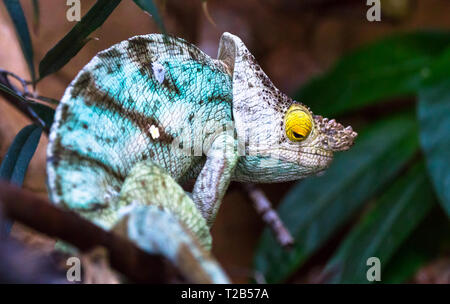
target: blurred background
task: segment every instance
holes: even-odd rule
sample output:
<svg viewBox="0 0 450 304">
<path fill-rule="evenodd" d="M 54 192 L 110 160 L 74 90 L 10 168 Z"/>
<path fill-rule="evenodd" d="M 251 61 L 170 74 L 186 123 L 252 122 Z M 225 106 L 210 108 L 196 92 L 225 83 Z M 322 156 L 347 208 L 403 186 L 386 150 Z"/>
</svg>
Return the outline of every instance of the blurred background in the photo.
<svg viewBox="0 0 450 304">
<path fill-rule="evenodd" d="M 450 283 L 450 174 L 449 170 L 450 126 L 450 2 L 446 0 L 381 0 L 381 21 L 368 22 L 367 11 L 372 7 L 360 0 L 255 0 L 237 1 L 207 0 L 207 14 L 202 0 L 154 0 L 168 33 L 184 38 L 215 58 L 220 37 L 224 31 L 239 35 L 272 81 L 280 90 L 310 106 L 314 113 L 337 119 L 345 125 L 351 124 L 360 135 L 353 149 L 338 156 L 329 171 L 323 176 L 292 183 L 259 185 L 275 206 L 296 240 L 294 248 L 289 252 L 278 245 L 255 212 L 247 195 L 236 185 L 232 185 L 226 196 L 212 231 L 214 240 L 213 252 L 234 282 L 242 283 L 251 281 L 305 283 L 344 282 L 366 283 L 367 259 L 373 256 L 381 258 L 382 282 Z M 40 81 L 36 89 L 40 95 L 59 99 L 69 83 L 83 66 L 98 52 L 132 36 L 161 31 L 152 18 L 131 0 L 122 0 L 100 28 L 89 35 L 93 38 L 63 67 Z M 34 13 L 33 1 L 21 0 L 21 4 L 28 22 L 36 67 L 49 50 L 69 32 L 76 23 L 66 20 L 66 1 L 39 0 L 39 21 Z M 0 1 L 0 67 L 29 80 L 30 75 L 12 22 L 4 3 Z M 0 162 L 17 134 L 30 120 L 0 97 Z M 45 184 L 45 152 L 47 137 L 43 135 L 26 174 L 23 186 L 43 197 L 47 196 Z M 51 253 L 55 241 L 17 223 L 12 230 L 13 237 L 44 253 Z M 81 0 L 81 15 L 86 14 L 96 1 Z"/>
</svg>

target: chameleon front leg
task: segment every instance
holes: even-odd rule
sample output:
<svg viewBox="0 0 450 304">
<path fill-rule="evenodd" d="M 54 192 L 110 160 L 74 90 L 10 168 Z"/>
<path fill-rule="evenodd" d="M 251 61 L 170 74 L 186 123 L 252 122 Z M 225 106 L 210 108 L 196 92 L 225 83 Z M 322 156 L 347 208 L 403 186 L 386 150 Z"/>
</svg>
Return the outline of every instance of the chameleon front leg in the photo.
<svg viewBox="0 0 450 304">
<path fill-rule="evenodd" d="M 215 138 L 207 152 L 207 159 L 195 183 L 192 195 L 194 201 L 210 228 L 214 221 L 222 200 L 231 180 L 232 175 L 238 160 L 238 153 L 236 147 L 236 140 L 228 134 L 223 133 Z"/>
</svg>

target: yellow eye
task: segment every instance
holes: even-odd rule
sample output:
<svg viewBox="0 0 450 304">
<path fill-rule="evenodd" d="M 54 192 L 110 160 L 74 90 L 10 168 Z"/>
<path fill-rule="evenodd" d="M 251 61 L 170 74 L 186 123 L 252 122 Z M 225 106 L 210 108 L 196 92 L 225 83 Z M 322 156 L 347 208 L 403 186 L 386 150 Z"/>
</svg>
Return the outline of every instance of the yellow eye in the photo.
<svg viewBox="0 0 450 304">
<path fill-rule="evenodd" d="M 297 104 L 293 104 L 288 110 L 285 116 L 285 128 L 287 137 L 292 141 L 302 141 L 307 138 L 310 133 L 312 129 L 312 119 L 310 115 L 304 107 Z"/>
</svg>

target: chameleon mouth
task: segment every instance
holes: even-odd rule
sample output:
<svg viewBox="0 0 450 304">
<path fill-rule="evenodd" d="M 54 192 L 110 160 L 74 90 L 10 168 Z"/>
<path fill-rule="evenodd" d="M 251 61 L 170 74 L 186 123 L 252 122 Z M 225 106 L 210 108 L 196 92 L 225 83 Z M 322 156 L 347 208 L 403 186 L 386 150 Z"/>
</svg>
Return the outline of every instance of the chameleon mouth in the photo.
<svg viewBox="0 0 450 304">
<path fill-rule="evenodd" d="M 305 148 L 300 151 L 301 165 L 304 166 L 309 167 L 315 171 L 322 171 L 329 166 L 333 159 L 333 152 L 315 148 Z"/>
<path fill-rule="evenodd" d="M 305 148 L 301 150 L 300 153 L 305 154 L 318 156 L 323 158 L 330 159 L 330 161 L 333 157 L 333 152 L 315 148 Z"/>
</svg>

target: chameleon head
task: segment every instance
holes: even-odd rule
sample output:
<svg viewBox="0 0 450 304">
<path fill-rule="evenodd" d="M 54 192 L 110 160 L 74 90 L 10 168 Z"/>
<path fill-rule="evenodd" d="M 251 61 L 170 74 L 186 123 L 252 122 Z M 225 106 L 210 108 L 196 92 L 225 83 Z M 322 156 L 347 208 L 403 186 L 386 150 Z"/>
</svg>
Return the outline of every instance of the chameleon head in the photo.
<svg viewBox="0 0 450 304">
<path fill-rule="evenodd" d="M 254 57 L 239 38 L 226 32 L 221 39 L 218 58 L 226 65 L 233 79 L 233 117 L 240 147 L 245 147 L 245 153 L 239 160 L 234 176 L 234 180 L 259 182 L 296 180 L 321 171 L 327 168 L 332 160 L 334 152 L 347 150 L 353 143 L 357 135 L 350 126 L 345 128 L 334 120 L 330 120 L 314 114 L 304 105 L 293 100 L 278 90 L 256 62 Z"/>
<path fill-rule="evenodd" d="M 255 181 L 259 182 L 274 181 L 279 182 L 299 179 L 325 170 L 332 161 L 334 152 L 347 150 L 351 147 L 357 135 L 350 126 L 346 127 L 332 119 L 330 120 L 314 114 L 305 106 L 292 100 L 289 105 L 285 106 L 281 103 L 274 107 L 266 107 L 264 117 L 272 117 L 271 121 L 253 120 L 247 120 L 245 126 L 250 128 L 245 130 L 246 154 L 240 158 L 236 172 L 236 180 L 243 181 Z M 248 180 L 244 176 L 252 176 L 252 180 Z"/>
<path fill-rule="evenodd" d="M 353 130 L 351 126 L 346 127 L 332 119 L 330 120 L 319 115 L 314 115 L 308 108 L 301 104 L 293 101 L 284 113 L 283 121 L 281 131 L 278 135 L 280 138 L 279 145 L 276 149 L 284 161 L 293 161 L 305 168 L 303 171 L 309 174 L 319 172 L 327 168 L 333 159 L 333 153 L 337 151 L 345 151 L 351 147 L 357 135 Z"/>
</svg>

